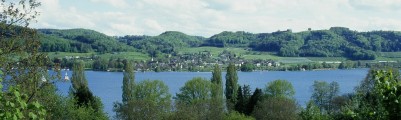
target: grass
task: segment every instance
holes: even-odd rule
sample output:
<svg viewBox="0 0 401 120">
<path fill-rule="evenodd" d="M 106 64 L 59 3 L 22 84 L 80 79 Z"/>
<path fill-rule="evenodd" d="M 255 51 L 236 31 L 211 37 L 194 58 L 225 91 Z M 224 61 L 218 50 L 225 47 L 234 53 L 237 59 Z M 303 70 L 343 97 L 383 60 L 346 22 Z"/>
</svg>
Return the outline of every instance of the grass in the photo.
<svg viewBox="0 0 401 120">
<path fill-rule="evenodd" d="M 113 58 L 117 59 L 118 58 L 132 60 L 148 60 L 151 58 L 147 55 L 139 52 L 120 52 L 110 53 L 100 54 L 92 52 L 90 53 L 78 53 L 60 52 L 47 52 L 48 56 L 51 58 L 63 58 L 66 56 L 71 56 L 76 57 L 74 56 L 85 57 L 90 57 L 93 55 L 97 55 L 102 58 L 106 59 Z"/>
<path fill-rule="evenodd" d="M 95 53 L 78 53 L 62 52 L 47 52 L 47 55 L 51 58 L 62 58 L 66 56 L 73 56 L 88 57 L 94 55 L 92 54 L 97 54 Z"/>
<path fill-rule="evenodd" d="M 245 59 L 252 60 L 252 59 L 273 60 L 278 61 L 282 63 L 293 64 L 313 62 L 334 61 L 344 61 L 348 59 L 344 57 L 280 57 L 275 54 L 276 53 L 264 52 L 250 51 L 244 48 L 230 48 L 208 47 L 196 47 L 194 48 L 185 48 L 178 51 L 179 54 L 189 53 L 210 52 L 214 58 L 217 58 L 219 54 L 225 50 L 236 54 Z M 99 57 L 107 59 L 112 58 L 118 58 L 132 60 L 148 60 L 151 58 L 146 54 L 138 52 L 120 52 L 100 54 L 94 52 L 88 53 L 80 53 L 58 52 L 47 52 L 48 56 L 51 58 L 62 58 L 66 56 L 72 56 L 89 57 L 93 55 L 98 55 Z M 381 52 L 381 55 L 377 57 L 376 61 L 401 61 L 401 52 Z"/>
<path fill-rule="evenodd" d="M 312 61 L 318 61 L 316 62 L 321 61 L 345 61 L 348 59 L 344 57 L 305 57 L 308 59 Z"/>
<path fill-rule="evenodd" d="M 260 52 L 250 51 L 244 48 L 228 48 L 210 47 L 197 47 L 195 48 L 186 48 L 179 50 L 179 54 L 190 53 L 209 52 L 211 53 L 213 57 L 216 57 L 225 50 L 239 55 L 245 59 L 261 59 L 266 60 L 268 59 L 277 60 L 280 58 L 268 52 Z"/>
<path fill-rule="evenodd" d="M 281 57 L 278 61 L 282 63 L 304 63 L 313 62 L 313 61 L 307 58 L 303 57 Z"/>
<path fill-rule="evenodd" d="M 392 58 L 401 58 L 401 52 L 381 52 L 381 57 Z"/>
<path fill-rule="evenodd" d="M 151 58 L 146 54 L 138 52 L 118 52 L 116 53 L 112 53 L 100 54 L 99 56 L 102 58 L 108 59 L 109 58 L 118 58 L 132 60 L 150 60 Z"/>
</svg>

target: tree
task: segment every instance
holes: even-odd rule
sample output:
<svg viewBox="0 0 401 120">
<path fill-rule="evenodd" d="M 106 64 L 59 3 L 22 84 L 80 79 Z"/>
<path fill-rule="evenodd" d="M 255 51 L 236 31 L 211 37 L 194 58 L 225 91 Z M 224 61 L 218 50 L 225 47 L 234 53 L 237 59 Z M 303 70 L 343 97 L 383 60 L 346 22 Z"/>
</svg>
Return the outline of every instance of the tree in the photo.
<svg viewBox="0 0 401 120">
<path fill-rule="evenodd" d="M 127 115 L 125 118 L 131 118 L 135 120 L 152 119 L 161 119 L 166 118 L 171 109 L 171 94 L 169 93 L 169 89 L 167 85 L 165 85 L 162 81 L 158 80 L 145 80 L 138 83 L 134 86 L 133 93 L 133 98 L 128 102 L 126 107 L 123 107 L 123 110 L 126 111 Z M 118 118 L 121 119 L 125 119 L 123 118 Z"/>
<path fill-rule="evenodd" d="M 184 86 L 180 88 L 180 92 L 176 94 L 176 97 L 174 98 L 176 101 L 177 112 L 176 112 L 178 116 L 181 114 L 188 114 L 188 118 L 184 118 L 187 119 L 193 118 L 198 119 L 212 119 L 214 116 L 211 115 L 211 110 L 215 107 L 211 105 L 212 101 L 212 84 L 211 82 L 207 80 L 202 78 L 196 77 L 191 80 L 186 82 Z"/>
<path fill-rule="evenodd" d="M 257 103 L 255 109 L 252 115 L 253 117 L 259 120 L 296 120 L 298 119 L 297 110 L 298 109 L 295 100 L 283 97 L 268 97 Z"/>
<path fill-rule="evenodd" d="M 298 107 L 293 96 L 295 93 L 291 83 L 285 80 L 276 80 L 268 83 L 265 88 L 264 98 L 260 101 L 256 105 L 252 115 L 257 119 L 298 119 L 297 111 Z"/>
<path fill-rule="evenodd" d="M 211 90 L 212 99 L 211 106 L 215 106 L 214 107 L 210 112 L 212 117 L 213 115 L 214 119 L 222 119 L 222 118 L 224 115 L 224 104 L 223 87 L 222 78 L 221 74 L 221 70 L 218 64 L 216 64 L 212 73 L 211 84 L 212 82 L 212 92 Z"/>
<path fill-rule="evenodd" d="M 249 100 L 248 104 L 247 105 L 247 109 L 244 114 L 247 115 L 251 115 L 252 111 L 253 112 L 256 105 L 262 98 L 263 94 L 261 89 L 257 88 L 256 88 Z"/>
<path fill-rule="evenodd" d="M 315 105 L 319 107 L 321 113 L 330 113 L 332 112 L 334 107 L 332 104 L 333 99 L 338 96 L 339 91 L 339 87 L 338 83 L 334 81 L 330 83 L 330 84 L 324 81 L 314 81 L 314 83 L 312 87 L 312 94 L 311 98 Z"/>
<path fill-rule="evenodd" d="M 251 92 L 250 87 L 249 85 L 244 85 L 243 87 L 239 86 L 238 91 L 237 102 L 235 106 L 235 110 L 239 112 L 240 113 L 244 114 L 247 113 L 247 106 L 249 102 L 251 96 Z"/>
<path fill-rule="evenodd" d="M 88 86 L 88 83 L 85 76 L 84 69 L 84 62 L 82 61 L 75 61 L 74 65 L 73 66 L 73 72 L 71 80 L 72 86 L 70 89 L 70 94 L 71 92 L 74 97 L 74 99 L 72 99 L 72 102 L 77 102 L 74 104 L 78 104 L 75 106 L 71 106 L 74 108 L 82 108 L 82 112 L 87 114 L 88 116 L 93 115 L 98 115 L 96 116 L 100 118 L 98 119 L 103 119 L 107 118 L 104 112 L 103 111 L 103 106 L 101 102 L 100 98 L 97 97 L 93 95 Z M 78 112 L 78 113 L 73 112 L 71 113 L 74 117 L 83 113 Z"/>
<path fill-rule="evenodd" d="M 47 66 L 50 62 L 46 55 L 39 52 L 40 45 L 36 30 L 28 27 L 31 22 L 39 15 L 36 9 L 41 4 L 35 0 L 16 0 L 10 1 L 2 0 L 0 3 L 0 63 L 1 68 L 0 71 L 1 75 L 0 82 L 0 119 L 44 119 L 46 114 L 46 106 L 42 106 L 43 102 L 38 98 L 46 96 L 38 96 L 37 93 L 42 92 L 42 88 L 51 84 L 41 82 L 41 78 L 47 74 Z M 6 77 L 6 82 L 1 80 Z M 5 85 L 3 90 L 3 84 Z"/>
<path fill-rule="evenodd" d="M 240 70 L 246 72 L 250 72 L 254 70 L 255 68 L 255 66 L 251 63 L 247 63 L 243 64 L 240 68 Z"/>
<path fill-rule="evenodd" d="M 226 79 L 226 85 L 225 89 L 226 101 L 227 107 L 229 111 L 234 110 L 234 105 L 235 105 L 237 101 L 236 100 L 237 96 L 238 84 L 238 78 L 236 68 L 234 64 L 232 63 L 230 63 L 227 68 Z"/>
<path fill-rule="evenodd" d="M 20 92 L 19 87 L 15 87 L 13 86 L 9 87 L 9 88 L 8 92 L 4 93 L 2 92 L 3 87 L 2 82 L 3 82 L 1 78 L 0 79 L 0 119 L 44 119 L 46 114 L 46 111 L 42 105 L 37 101 L 29 103 L 27 100 L 28 100 L 28 96 L 25 94 Z M 1 71 L 0 70 L 0 75 L 3 75 Z"/>
<path fill-rule="evenodd" d="M 291 83 L 286 80 L 276 80 L 274 81 L 268 82 L 265 88 L 265 94 L 269 97 L 282 97 L 292 99 L 295 92 L 293 87 Z"/>
<path fill-rule="evenodd" d="M 122 99 L 123 103 L 125 103 L 129 101 L 133 98 L 132 93 L 134 88 L 135 82 L 135 74 L 133 68 L 132 63 L 127 61 L 124 66 L 124 71 L 123 76 L 124 74 L 123 80 L 123 84 L 122 88 L 123 92 Z"/>
<path fill-rule="evenodd" d="M 209 100 L 211 99 L 211 95 L 212 85 L 209 81 L 199 77 L 196 77 L 191 80 L 186 82 L 184 86 L 181 88 L 179 93 L 177 93 L 175 98 L 176 100 L 176 102 L 180 102 L 184 103 L 189 104 L 193 103 L 199 100 Z"/>
<path fill-rule="evenodd" d="M 72 87 L 70 90 L 76 98 L 77 99 L 77 103 L 81 106 L 87 105 L 92 101 L 94 101 L 94 97 L 92 93 L 89 89 L 88 84 L 84 71 L 84 62 L 82 61 L 75 61 L 74 65 L 73 66 L 73 72 L 71 80 L 72 86 Z"/>
<path fill-rule="evenodd" d="M 131 117 L 129 111 L 127 111 L 129 105 L 127 104 L 133 101 L 135 97 L 133 95 L 135 83 L 135 79 L 133 67 L 131 62 L 127 61 L 125 61 L 124 64 L 124 71 L 123 75 L 124 75 L 123 79 L 122 92 L 123 90 L 122 97 L 122 103 L 118 102 L 114 103 L 114 109 L 113 109 L 116 113 L 116 118 L 123 119 L 135 119 L 133 118 L 129 118 Z"/>
<path fill-rule="evenodd" d="M 322 115 L 318 106 L 315 105 L 313 101 L 309 101 L 307 104 L 306 108 L 305 109 L 301 111 L 300 115 L 301 119 L 306 120 L 327 120 L 330 118 L 326 115 Z"/>
</svg>

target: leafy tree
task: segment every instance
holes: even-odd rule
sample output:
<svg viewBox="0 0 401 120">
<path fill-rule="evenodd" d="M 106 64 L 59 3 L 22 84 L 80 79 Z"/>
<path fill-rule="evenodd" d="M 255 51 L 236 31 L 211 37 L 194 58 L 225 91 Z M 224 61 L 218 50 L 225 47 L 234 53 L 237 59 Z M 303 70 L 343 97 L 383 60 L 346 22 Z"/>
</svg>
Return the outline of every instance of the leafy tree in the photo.
<svg viewBox="0 0 401 120">
<path fill-rule="evenodd" d="M 176 109 L 177 109 L 171 119 L 223 119 L 224 115 L 223 110 L 223 95 L 216 94 L 219 96 L 213 96 L 212 91 L 216 88 L 215 84 L 207 80 L 197 77 L 191 80 L 186 82 L 174 99 L 176 100 Z"/>
<path fill-rule="evenodd" d="M 339 87 L 338 83 L 334 81 L 330 83 L 330 84 L 324 81 L 314 81 L 314 83 L 312 87 L 312 94 L 311 98 L 315 105 L 319 107 L 321 113 L 332 113 L 335 107 L 332 103 L 332 102 L 336 96 L 337 97 L 339 93 Z"/>
<path fill-rule="evenodd" d="M 307 104 L 306 108 L 305 109 L 301 111 L 300 115 L 301 119 L 306 120 L 326 120 L 330 119 L 329 116 L 321 114 L 319 107 L 315 105 L 313 101 L 309 101 Z"/>
<path fill-rule="evenodd" d="M 3 93 L 2 88 L 3 90 L 2 80 L 0 77 L 0 119 L 6 119 L 4 120 L 11 119 L 15 119 L 13 120 L 20 119 L 44 119 L 46 114 L 46 111 L 42 105 L 37 101 L 36 101 L 29 103 L 28 100 L 28 96 L 25 94 L 20 92 L 19 88 L 13 86 L 9 87 L 8 92 Z M 0 75 L 3 75 L 1 71 L 0 70 Z"/>
<path fill-rule="evenodd" d="M 229 111 L 234 110 L 234 105 L 236 104 L 237 100 L 236 101 L 237 97 L 238 83 L 238 78 L 236 68 L 234 64 L 232 63 L 230 63 L 227 68 L 226 79 L 226 83 L 225 92 L 227 103 L 226 101 L 227 107 Z"/>
<path fill-rule="evenodd" d="M 398 102 L 401 101 L 401 92 L 399 92 L 399 89 L 401 89 L 401 86 L 400 81 L 401 81 L 399 72 L 396 70 L 398 72 L 393 72 L 393 69 L 390 69 L 386 70 L 382 70 L 376 71 L 376 72 L 373 79 L 375 80 L 374 93 L 375 94 L 379 96 L 378 98 L 380 103 L 382 104 L 388 114 L 388 118 L 391 119 L 397 119 L 401 118 L 401 104 Z"/>
<path fill-rule="evenodd" d="M 293 96 L 295 93 L 291 83 L 285 80 L 274 80 L 276 81 L 269 82 L 266 87 L 265 90 L 265 95 L 264 99 L 258 102 L 253 111 L 252 116 L 258 119 L 298 119 L 298 113 L 297 115 L 298 106 Z"/>
<path fill-rule="evenodd" d="M 254 70 L 255 68 L 255 66 L 251 63 L 245 63 L 245 64 L 241 66 L 240 70 L 246 72 L 250 72 Z"/>
<path fill-rule="evenodd" d="M 276 81 L 272 81 L 268 83 L 267 84 L 265 90 L 264 90 L 266 95 L 269 97 L 282 97 L 292 99 L 295 92 L 293 87 L 291 83 L 286 80 L 274 80 Z"/>
<path fill-rule="evenodd" d="M 127 115 L 123 118 L 118 118 L 118 115 L 117 118 L 120 119 L 124 119 L 129 118 L 141 120 L 146 119 L 160 119 L 167 118 L 168 115 L 171 109 L 171 94 L 169 94 L 168 86 L 163 83 L 163 82 L 159 80 L 155 80 L 151 81 L 149 80 L 145 80 L 138 83 L 134 86 L 133 93 L 133 97 L 129 102 L 128 100 L 127 105 L 121 108 L 117 108 L 117 110 L 121 110 L 126 111 Z M 115 111 L 118 112 L 122 112 L 120 111 Z"/>
<path fill-rule="evenodd" d="M 180 88 L 180 93 L 177 93 L 175 98 L 177 102 L 181 102 L 185 103 L 190 104 L 199 100 L 207 100 L 211 99 L 211 93 L 212 87 L 211 82 L 202 78 L 196 77 L 191 80 L 186 82 L 184 86 L 185 87 Z"/>
<path fill-rule="evenodd" d="M 298 119 L 297 108 L 298 110 L 295 100 L 283 97 L 268 97 L 258 103 L 255 108 L 252 115 L 253 117 L 259 120 L 284 120 L 282 119 L 289 120 L 296 120 Z"/>
</svg>

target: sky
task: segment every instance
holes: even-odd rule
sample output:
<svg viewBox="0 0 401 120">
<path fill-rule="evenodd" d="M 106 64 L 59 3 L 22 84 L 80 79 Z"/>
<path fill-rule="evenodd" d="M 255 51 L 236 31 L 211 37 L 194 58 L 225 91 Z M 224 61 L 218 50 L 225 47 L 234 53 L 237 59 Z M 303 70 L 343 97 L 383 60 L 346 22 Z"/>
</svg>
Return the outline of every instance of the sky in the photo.
<svg viewBox="0 0 401 120">
<path fill-rule="evenodd" d="M 401 31 L 401 0 L 37 0 L 43 4 L 37 9 L 40 13 L 36 23 L 32 23 L 31 27 L 38 28 L 67 29 L 78 28 L 82 28 L 95 30 L 111 36 L 136 35 L 149 35 L 153 36 L 158 35 L 166 31 L 179 31 L 187 34 L 208 37 L 223 31 L 244 31 L 254 33 L 265 33 L 290 29 L 294 32 L 304 31 L 310 28 L 313 30 L 320 30 L 338 26 L 350 28 L 352 30 L 362 31 L 385 30 Z"/>
</svg>

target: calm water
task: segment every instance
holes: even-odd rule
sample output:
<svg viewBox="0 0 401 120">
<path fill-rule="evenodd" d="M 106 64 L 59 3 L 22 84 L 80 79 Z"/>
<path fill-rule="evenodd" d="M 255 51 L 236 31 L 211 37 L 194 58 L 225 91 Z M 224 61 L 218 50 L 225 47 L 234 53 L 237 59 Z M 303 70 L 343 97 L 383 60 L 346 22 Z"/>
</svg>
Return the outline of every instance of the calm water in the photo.
<svg viewBox="0 0 401 120">
<path fill-rule="evenodd" d="M 296 91 L 295 97 L 299 104 L 303 106 L 310 99 L 311 93 L 311 87 L 314 80 L 320 80 L 330 82 L 335 81 L 339 83 L 340 87 L 340 94 L 353 92 L 354 87 L 358 85 L 361 80 L 366 76 L 368 69 L 354 69 L 352 70 L 339 70 L 317 71 L 273 71 L 251 72 L 238 72 L 239 82 L 240 85 L 248 84 L 253 90 L 257 87 L 260 88 L 264 88 L 267 82 L 279 79 L 289 80 L 293 85 Z M 121 101 L 122 89 L 121 90 L 123 75 L 123 73 L 119 72 L 108 72 L 86 71 L 86 76 L 90 88 L 94 95 L 99 96 L 104 104 L 104 110 L 111 116 L 115 115 L 112 111 L 114 101 Z M 179 91 L 179 88 L 183 86 L 185 82 L 195 77 L 202 77 L 208 79 L 212 76 L 211 72 L 158 72 L 160 73 L 152 72 L 137 72 L 135 75 L 136 82 L 148 79 L 153 80 L 161 80 L 169 86 L 170 92 L 173 95 Z M 71 82 L 61 82 L 56 84 L 62 94 L 67 95 Z M 225 73 L 223 73 L 223 83 L 225 80 Z M 71 77 L 71 71 L 68 71 L 68 75 Z M 62 75 L 64 75 L 66 71 L 62 71 Z"/>
</svg>

